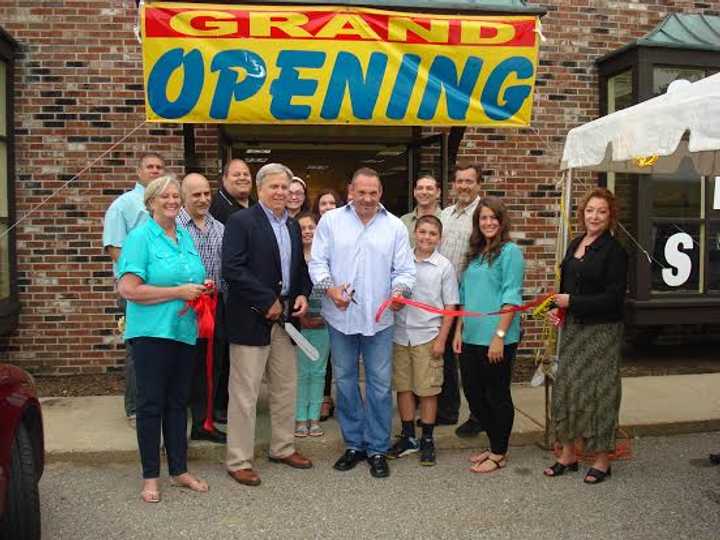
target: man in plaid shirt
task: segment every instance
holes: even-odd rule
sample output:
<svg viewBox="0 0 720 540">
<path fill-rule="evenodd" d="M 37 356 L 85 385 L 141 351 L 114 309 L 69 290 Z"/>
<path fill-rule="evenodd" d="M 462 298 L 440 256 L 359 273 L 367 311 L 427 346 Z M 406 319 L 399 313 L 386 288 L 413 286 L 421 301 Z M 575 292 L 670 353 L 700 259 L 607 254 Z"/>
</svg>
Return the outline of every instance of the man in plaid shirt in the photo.
<svg viewBox="0 0 720 540">
<path fill-rule="evenodd" d="M 212 279 L 218 291 L 222 291 L 220 278 L 221 266 L 221 255 L 224 226 L 209 213 L 211 198 L 211 189 L 208 180 L 200 174 L 192 173 L 184 177 L 182 184 L 184 205 L 177 218 L 178 225 L 184 227 L 190 234 L 206 270 L 206 278 Z M 205 363 L 207 343 L 207 339 L 198 339 L 195 372 L 190 402 L 192 421 L 191 440 L 206 440 L 223 444 L 227 441 L 225 434 L 219 430 L 207 431 L 203 426 L 207 411 L 207 387 Z M 215 394 L 224 391 L 218 386 L 222 383 L 220 375 L 224 355 L 227 348 L 223 340 L 216 334 L 214 346 L 215 355 L 214 362 L 214 382 Z M 218 302 L 223 301 L 219 297 Z"/>
</svg>

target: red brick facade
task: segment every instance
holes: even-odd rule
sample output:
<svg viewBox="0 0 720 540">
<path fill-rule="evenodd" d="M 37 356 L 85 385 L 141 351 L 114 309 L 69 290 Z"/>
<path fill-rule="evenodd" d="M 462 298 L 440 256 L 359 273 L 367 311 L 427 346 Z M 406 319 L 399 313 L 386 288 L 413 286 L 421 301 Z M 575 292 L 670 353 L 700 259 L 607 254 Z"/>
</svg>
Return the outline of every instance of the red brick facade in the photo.
<svg viewBox="0 0 720 540">
<path fill-rule="evenodd" d="M 47 2 L 7 0 L 0 4 L 0 24 L 21 46 L 15 72 L 16 192 L 18 217 L 23 215 L 145 119 L 140 45 L 132 32 L 136 19 L 135 3 L 104 0 L 71 0 Z M 20 225 L 17 234 L 17 260 L 22 308 L 18 332 L 0 342 L 10 361 L 38 373 L 58 374 L 119 369 L 124 358 L 123 345 L 115 333 L 117 313 L 110 261 L 101 251 L 102 217 L 111 200 L 132 185 L 137 158 L 144 149 L 163 153 L 172 172 L 183 173 L 184 141 L 181 126 L 147 124 Z M 486 189 L 504 197 L 513 211 L 516 235 L 527 257 L 526 294 L 531 297 L 552 284 L 560 154 L 567 130 L 599 115 L 598 83 L 594 60 L 648 32 L 669 12 L 719 14 L 720 2 L 649 0 L 625 2 L 599 2 L 592 0 L 560 0 L 544 4 L 549 11 L 542 21 L 546 41 L 541 46 L 532 128 L 519 130 L 468 129 L 460 147 L 460 156 L 481 161 L 489 179 Z M 198 164 L 213 180 L 216 176 L 219 146 L 215 127 L 199 126 L 194 130 Z M 526 354 L 542 345 L 537 327 L 530 323 L 523 346 Z"/>
</svg>

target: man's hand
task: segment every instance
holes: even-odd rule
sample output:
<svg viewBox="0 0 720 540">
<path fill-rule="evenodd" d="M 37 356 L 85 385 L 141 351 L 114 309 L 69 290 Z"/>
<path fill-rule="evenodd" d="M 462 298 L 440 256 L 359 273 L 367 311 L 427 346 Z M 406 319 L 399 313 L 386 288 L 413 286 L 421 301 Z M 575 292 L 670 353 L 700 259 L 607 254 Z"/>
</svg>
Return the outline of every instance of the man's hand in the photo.
<svg viewBox="0 0 720 540">
<path fill-rule="evenodd" d="M 392 302 L 389 306 L 391 310 L 396 312 L 405 307 L 405 304 L 398 301 L 396 300 L 403 298 L 401 294 L 396 292 L 392 296 Z"/>
<path fill-rule="evenodd" d="M 347 309 L 351 301 L 351 299 L 347 296 L 346 292 L 347 288 L 347 284 L 345 284 L 335 287 L 327 288 L 326 293 L 327 297 L 334 303 L 339 310 L 343 311 Z"/>
<path fill-rule="evenodd" d="M 294 311 L 292 313 L 292 317 L 301 317 L 305 315 L 308 311 L 309 305 L 307 298 L 302 295 L 296 296 L 295 302 L 293 307 Z"/>
<path fill-rule="evenodd" d="M 265 315 L 266 319 L 273 321 L 277 320 L 281 316 L 283 312 L 283 307 L 281 302 L 277 298 L 268 310 Z"/>
<path fill-rule="evenodd" d="M 495 336 L 491 341 L 488 352 L 488 358 L 490 363 L 497 363 L 503 360 L 504 348 L 504 342 L 502 338 Z"/>
<path fill-rule="evenodd" d="M 439 337 L 434 340 L 432 345 L 431 352 L 432 356 L 436 358 L 441 358 L 444 354 L 446 344 L 444 340 L 440 340 Z"/>
</svg>

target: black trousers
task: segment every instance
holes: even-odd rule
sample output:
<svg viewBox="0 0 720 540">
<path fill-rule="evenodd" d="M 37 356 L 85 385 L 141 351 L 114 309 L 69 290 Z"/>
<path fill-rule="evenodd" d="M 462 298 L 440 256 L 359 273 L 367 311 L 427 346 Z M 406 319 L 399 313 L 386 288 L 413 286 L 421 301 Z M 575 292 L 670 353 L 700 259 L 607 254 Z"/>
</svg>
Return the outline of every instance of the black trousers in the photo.
<svg viewBox="0 0 720 540">
<path fill-rule="evenodd" d="M 187 407 L 189 399 L 196 347 L 174 340 L 159 338 L 141 337 L 132 339 L 133 352 L 135 363 L 137 390 L 137 412 L 136 420 L 138 444 L 142 466 L 143 478 L 158 478 L 160 473 L 160 438 L 161 428 L 167 455 L 169 474 L 175 477 L 187 471 Z"/>
<path fill-rule="evenodd" d="M 514 406 L 511 393 L 512 371 L 516 352 L 517 344 L 509 344 L 504 346 L 503 361 L 491 364 L 488 359 L 488 347 L 463 343 L 460 364 L 463 388 L 472 414 L 484 428 L 490 441 L 491 451 L 496 454 L 506 454 L 514 418 Z"/>
<path fill-rule="evenodd" d="M 449 423 L 455 423 L 458 421 L 460 405 L 460 398 L 458 368 L 458 361 L 456 356 L 452 349 L 452 337 L 455 331 L 455 319 L 448 335 L 444 356 L 443 373 L 443 383 L 440 394 L 438 395 L 437 418 L 442 419 Z"/>
<path fill-rule="evenodd" d="M 229 398 L 228 394 L 229 374 L 229 345 L 225 337 L 224 324 L 225 326 L 225 305 L 222 293 L 218 293 L 218 300 L 216 312 L 216 326 L 214 348 L 214 369 L 216 376 L 214 403 L 214 410 L 226 416 L 227 412 Z"/>
</svg>

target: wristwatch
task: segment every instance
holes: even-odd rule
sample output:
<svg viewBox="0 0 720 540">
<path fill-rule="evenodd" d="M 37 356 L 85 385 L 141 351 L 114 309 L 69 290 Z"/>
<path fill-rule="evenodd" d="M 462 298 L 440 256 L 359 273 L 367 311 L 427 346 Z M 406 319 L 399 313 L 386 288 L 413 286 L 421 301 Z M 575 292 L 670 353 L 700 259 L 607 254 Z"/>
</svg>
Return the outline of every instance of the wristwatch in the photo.
<svg viewBox="0 0 720 540">
<path fill-rule="evenodd" d="M 495 333 L 498 338 L 504 339 L 506 332 L 505 331 L 501 329 L 497 329 Z"/>
</svg>

